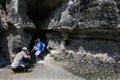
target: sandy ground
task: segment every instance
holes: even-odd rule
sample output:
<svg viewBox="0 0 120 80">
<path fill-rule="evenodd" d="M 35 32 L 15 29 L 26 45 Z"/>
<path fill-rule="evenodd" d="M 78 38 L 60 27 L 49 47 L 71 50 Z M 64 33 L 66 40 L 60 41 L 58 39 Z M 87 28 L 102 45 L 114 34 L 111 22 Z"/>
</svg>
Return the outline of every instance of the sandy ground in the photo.
<svg viewBox="0 0 120 80">
<path fill-rule="evenodd" d="M 49 55 L 44 59 L 46 60 L 40 61 L 36 64 L 35 63 L 35 68 L 30 71 L 32 72 L 27 73 L 23 73 L 11 74 L 11 72 L 10 68 L 8 68 L 0 69 L 0 80 L 85 80 L 81 78 L 72 74 L 66 70 L 61 67 L 61 66 L 56 64 L 50 56 Z"/>
</svg>

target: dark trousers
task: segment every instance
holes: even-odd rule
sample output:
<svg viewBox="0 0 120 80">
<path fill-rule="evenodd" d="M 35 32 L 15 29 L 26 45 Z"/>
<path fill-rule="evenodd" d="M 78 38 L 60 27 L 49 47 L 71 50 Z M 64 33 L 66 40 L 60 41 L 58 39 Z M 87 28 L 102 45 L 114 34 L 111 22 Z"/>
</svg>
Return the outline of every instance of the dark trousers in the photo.
<svg viewBox="0 0 120 80">
<path fill-rule="evenodd" d="M 16 68 L 12 69 L 15 73 L 16 72 L 28 71 L 29 67 L 29 63 L 25 63 L 23 64 L 24 66 L 25 67 L 21 66 L 21 65 Z"/>
<path fill-rule="evenodd" d="M 36 63 L 36 59 L 35 52 L 34 50 L 31 54 L 30 52 L 31 59 L 31 63 Z"/>
</svg>

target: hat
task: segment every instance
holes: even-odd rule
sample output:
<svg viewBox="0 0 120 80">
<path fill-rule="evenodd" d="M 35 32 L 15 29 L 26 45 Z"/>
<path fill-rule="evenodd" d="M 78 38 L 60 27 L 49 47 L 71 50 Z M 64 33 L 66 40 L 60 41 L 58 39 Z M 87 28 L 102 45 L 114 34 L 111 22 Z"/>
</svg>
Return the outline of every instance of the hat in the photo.
<svg viewBox="0 0 120 80">
<path fill-rule="evenodd" d="M 27 47 L 23 47 L 22 50 L 23 51 L 27 51 L 28 50 Z"/>
</svg>

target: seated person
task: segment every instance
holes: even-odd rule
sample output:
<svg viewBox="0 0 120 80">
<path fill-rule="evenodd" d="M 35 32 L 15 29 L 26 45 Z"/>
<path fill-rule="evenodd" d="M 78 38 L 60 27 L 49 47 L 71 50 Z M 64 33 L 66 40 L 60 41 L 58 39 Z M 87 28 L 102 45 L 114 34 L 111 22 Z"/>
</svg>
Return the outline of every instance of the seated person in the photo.
<svg viewBox="0 0 120 80">
<path fill-rule="evenodd" d="M 36 57 L 37 60 L 38 58 L 38 56 L 42 53 L 40 52 L 44 51 L 45 45 L 38 37 L 36 41 L 35 39 L 35 44 L 31 52 L 31 54 L 34 50 L 35 53 L 34 53 Z"/>
</svg>

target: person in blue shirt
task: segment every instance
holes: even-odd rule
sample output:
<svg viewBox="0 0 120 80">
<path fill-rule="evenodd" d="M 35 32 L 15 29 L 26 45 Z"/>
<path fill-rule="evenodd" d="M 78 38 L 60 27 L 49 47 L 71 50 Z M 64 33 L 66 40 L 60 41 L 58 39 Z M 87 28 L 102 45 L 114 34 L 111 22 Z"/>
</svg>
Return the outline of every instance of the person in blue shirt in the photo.
<svg viewBox="0 0 120 80">
<path fill-rule="evenodd" d="M 36 59 L 38 59 L 38 55 L 40 55 L 43 50 L 44 52 L 45 44 L 39 39 L 41 38 L 37 38 L 35 41 L 35 44 L 31 52 L 31 54 L 34 50 L 35 52 Z"/>
</svg>

